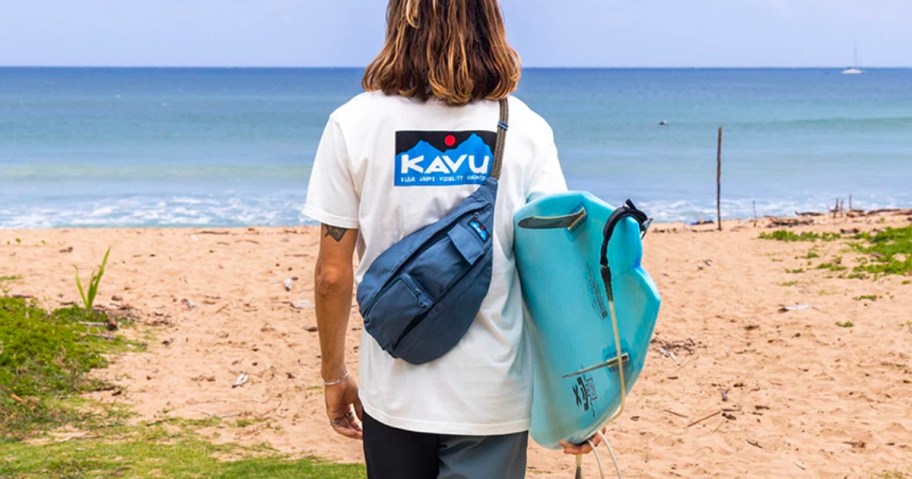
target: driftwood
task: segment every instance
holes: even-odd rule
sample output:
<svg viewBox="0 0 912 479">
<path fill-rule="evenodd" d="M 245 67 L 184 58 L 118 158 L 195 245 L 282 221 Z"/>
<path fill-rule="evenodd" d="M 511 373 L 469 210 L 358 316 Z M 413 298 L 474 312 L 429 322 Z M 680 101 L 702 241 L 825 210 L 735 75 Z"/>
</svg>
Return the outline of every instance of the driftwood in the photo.
<svg viewBox="0 0 912 479">
<path fill-rule="evenodd" d="M 776 227 L 790 227 L 811 225 L 815 224 L 813 219 L 800 219 L 778 218 L 773 218 L 768 226 L 769 228 Z"/>
</svg>

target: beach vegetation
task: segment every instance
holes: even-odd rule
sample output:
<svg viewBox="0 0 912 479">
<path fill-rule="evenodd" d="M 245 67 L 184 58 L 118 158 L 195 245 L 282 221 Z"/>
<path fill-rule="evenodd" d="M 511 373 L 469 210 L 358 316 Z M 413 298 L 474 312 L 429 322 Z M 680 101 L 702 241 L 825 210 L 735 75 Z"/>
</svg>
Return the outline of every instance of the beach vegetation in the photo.
<svg viewBox="0 0 912 479">
<path fill-rule="evenodd" d="M 805 232 L 797 233 L 786 230 L 776 230 L 772 232 L 761 232 L 758 238 L 762 239 L 789 242 L 800 242 L 833 241 L 840 239 L 841 235 L 837 233 L 825 232 L 821 233 L 813 232 Z"/>
<path fill-rule="evenodd" d="M 855 324 L 851 321 L 846 321 L 842 322 L 836 322 L 835 324 L 838 326 L 842 328 L 852 328 Z"/>
<path fill-rule="evenodd" d="M 33 432 L 64 425 L 92 420 L 93 412 L 82 407 L 78 394 L 112 387 L 88 375 L 90 370 L 108 365 L 105 354 L 138 349 L 138 345 L 118 337 L 95 334 L 85 323 L 88 317 L 82 308 L 70 307 L 48 312 L 23 298 L 0 297 L 0 404 L 0 427 L 4 432 L 4 438 L 22 438 Z M 92 319 L 97 321 L 99 313 L 93 313 Z"/>
<path fill-rule="evenodd" d="M 79 271 L 78 267 L 74 265 L 76 272 L 75 278 L 77 287 L 87 312 L 92 312 L 95 299 L 97 295 L 101 280 L 104 274 L 106 265 L 111 249 L 109 246 L 98 269 L 93 271 L 88 282 L 88 288 L 84 289 L 79 275 Z"/>
<path fill-rule="evenodd" d="M 235 421 L 232 427 L 239 428 L 245 428 L 253 425 L 261 421 L 261 420 L 250 418 L 242 418 Z"/>
<path fill-rule="evenodd" d="M 795 286 L 799 284 L 799 281 L 795 280 L 791 280 L 793 281 L 787 281 L 778 283 L 779 286 L 786 287 L 791 287 Z"/>
<path fill-rule="evenodd" d="M 126 477 L 140 479 L 182 477 L 231 479 L 302 478 L 353 479 L 367 477 L 362 465 L 339 465 L 313 458 L 293 459 L 282 455 L 267 446 L 242 446 L 234 444 L 212 444 L 188 427 L 160 424 L 144 424 L 132 427 L 120 426 L 107 429 L 103 435 L 91 434 L 71 440 L 37 443 L 30 442 L 0 443 L 0 477 L 12 479 L 56 479 L 90 477 Z"/>
<path fill-rule="evenodd" d="M 820 255 L 814 250 L 810 250 L 806 255 L 806 259 L 810 259 L 819 258 Z"/>
<path fill-rule="evenodd" d="M 912 275 L 912 226 L 898 228 L 888 228 L 882 231 L 873 233 L 863 232 L 854 237 L 858 242 L 852 244 L 854 249 L 866 255 L 866 260 L 856 267 L 854 271 L 870 273 L 876 275 Z"/>
<path fill-rule="evenodd" d="M 829 262 L 822 263 L 816 267 L 819 269 L 823 269 L 835 272 L 846 271 L 848 268 L 842 264 L 843 259 L 841 256 L 837 256 Z"/>
<path fill-rule="evenodd" d="M 79 396 L 90 391 L 117 390 L 116 386 L 91 377 L 92 369 L 106 367 L 108 354 L 140 350 L 142 346 L 116 336 L 100 335 L 87 319 L 98 320 L 101 312 L 88 312 L 77 306 L 48 311 L 23 298 L 0 297 L 0 432 L 0 477 L 7 479 L 56 479 L 90 477 L 127 477 L 134 478 L 199 477 L 230 479 L 253 478 L 326 478 L 353 479 L 366 477 L 363 466 L 334 464 L 313 458 L 295 459 L 285 456 L 266 446 L 247 447 L 233 444 L 212 444 L 194 430 L 221 424 L 221 418 L 191 419 L 171 419 L 127 426 L 132 413 L 124 404 L 106 405 Z M 242 427 L 255 421 L 239 420 L 235 425 Z"/>
<path fill-rule="evenodd" d="M 877 295 L 870 294 L 872 295 L 862 295 L 854 297 L 853 299 L 857 301 L 877 301 L 880 297 Z"/>
<path fill-rule="evenodd" d="M 804 272 L 804 269 L 802 268 L 798 268 L 794 269 L 786 269 L 785 272 L 789 274 L 799 274 Z"/>
<path fill-rule="evenodd" d="M 912 479 L 912 476 L 898 470 L 893 470 L 891 471 L 884 471 L 872 476 L 872 479 Z"/>
<path fill-rule="evenodd" d="M 18 275 L 4 275 L 0 277 L 0 294 L 5 296 L 9 294 L 10 289 L 9 288 L 9 284 L 19 281 L 22 277 Z"/>
</svg>

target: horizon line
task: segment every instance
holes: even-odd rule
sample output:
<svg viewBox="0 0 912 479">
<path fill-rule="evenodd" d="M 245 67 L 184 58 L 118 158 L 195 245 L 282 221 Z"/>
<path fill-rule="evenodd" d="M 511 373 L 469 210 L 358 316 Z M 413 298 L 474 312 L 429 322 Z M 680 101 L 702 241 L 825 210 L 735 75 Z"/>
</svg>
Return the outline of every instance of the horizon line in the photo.
<svg viewBox="0 0 912 479">
<path fill-rule="evenodd" d="M 355 65 L 299 66 L 291 65 L 186 65 L 0 65 L 0 69 L 264 69 L 288 70 L 321 69 L 358 69 L 363 70 L 367 66 Z M 571 66 L 529 65 L 521 69 L 588 70 L 678 70 L 686 69 L 701 70 L 746 70 L 769 69 L 791 70 L 812 69 L 843 69 L 851 67 L 847 65 L 828 65 L 782 66 L 771 65 L 763 66 L 591 66 Z M 912 65 L 883 65 L 881 66 L 866 66 L 858 67 L 863 70 L 872 69 L 912 69 Z"/>
</svg>

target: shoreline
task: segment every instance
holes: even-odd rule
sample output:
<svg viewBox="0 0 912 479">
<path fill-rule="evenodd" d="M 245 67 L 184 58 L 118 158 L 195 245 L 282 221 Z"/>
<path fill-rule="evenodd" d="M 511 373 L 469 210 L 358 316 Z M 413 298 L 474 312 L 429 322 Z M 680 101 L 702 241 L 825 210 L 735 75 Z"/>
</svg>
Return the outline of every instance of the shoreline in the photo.
<svg viewBox="0 0 912 479">
<path fill-rule="evenodd" d="M 874 217 L 883 215 L 912 217 L 912 207 L 888 207 L 890 208 L 860 209 L 845 209 L 825 212 L 813 211 L 796 212 L 792 215 L 763 215 L 755 217 L 722 217 L 723 225 L 732 224 L 772 222 L 773 226 L 792 227 L 827 223 L 818 221 L 808 222 L 809 217 L 817 220 Z M 249 229 L 280 229 L 313 228 L 319 227 L 319 223 L 309 220 L 298 224 L 280 225 L 258 224 L 233 225 L 181 224 L 159 225 L 72 225 L 41 227 L 16 227 L 0 226 L 0 231 L 37 231 L 96 230 L 153 230 L 157 229 L 168 230 L 202 230 L 201 234 L 207 234 L 206 231 L 239 231 Z M 706 219 L 689 222 L 656 220 L 652 222 L 653 227 L 659 226 L 684 227 L 697 227 L 717 224 L 715 220 Z"/>
</svg>

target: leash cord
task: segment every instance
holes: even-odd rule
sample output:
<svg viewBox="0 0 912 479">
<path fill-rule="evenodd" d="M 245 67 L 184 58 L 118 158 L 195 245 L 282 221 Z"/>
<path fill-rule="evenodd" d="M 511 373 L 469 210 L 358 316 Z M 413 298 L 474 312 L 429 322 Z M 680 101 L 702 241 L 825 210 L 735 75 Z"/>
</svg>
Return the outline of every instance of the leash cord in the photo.
<svg viewBox="0 0 912 479">
<path fill-rule="evenodd" d="M 620 383 L 620 389 L 621 397 L 620 406 L 616 412 L 610 417 L 606 424 L 611 422 L 621 415 L 624 409 L 627 394 L 623 360 L 615 305 L 611 295 L 609 295 L 609 307 L 611 315 L 613 332 L 615 342 Z M 618 479 L 622 479 L 621 473 L 617 459 L 612 447 L 606 437 L 599 431 L 595 434 L 606 444 L 615 469 L 616 474 Z M 605 479 L 602 463 L 596 446 L 591 440 L 587 440 L 593 450 L 601 478 Z M 582 479 L 582 474 L 581 465 L 582 459 L 582 455 L 577 455 L 576 479 Z"/>
</svg>

